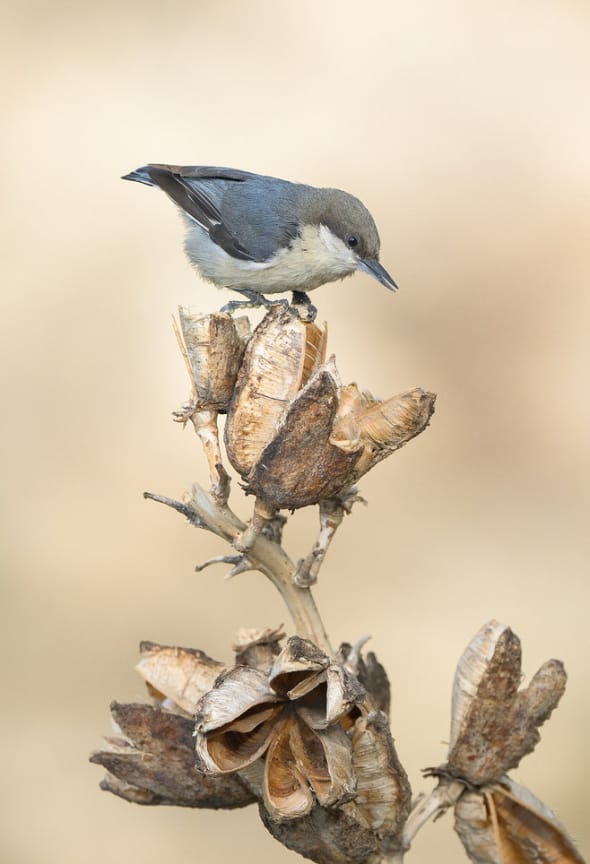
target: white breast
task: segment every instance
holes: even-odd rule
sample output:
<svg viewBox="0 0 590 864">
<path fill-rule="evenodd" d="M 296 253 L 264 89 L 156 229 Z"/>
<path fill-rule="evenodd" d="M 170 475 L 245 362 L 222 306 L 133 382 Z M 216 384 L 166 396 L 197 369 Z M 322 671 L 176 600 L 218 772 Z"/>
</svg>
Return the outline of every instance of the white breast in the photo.
<svg viewBox="0 0 590 864">
<path fill-rule="evenodd" d="M 207 232 L 191 220 L 185 243 L 185 250 L 191 262 L 196 266 L 202 277 L 220 286 L 238 290 L 245 288 L 263 293 L 272 293 L 292 290 L 309 291 L 323 284 L 349 275 L 357 269 L 356 255 L 326 226 L 306 226 L 298 238 L 272 258 L 265 262 L 252 262 L 233 258 L 211 240 Z"/>
</svg>

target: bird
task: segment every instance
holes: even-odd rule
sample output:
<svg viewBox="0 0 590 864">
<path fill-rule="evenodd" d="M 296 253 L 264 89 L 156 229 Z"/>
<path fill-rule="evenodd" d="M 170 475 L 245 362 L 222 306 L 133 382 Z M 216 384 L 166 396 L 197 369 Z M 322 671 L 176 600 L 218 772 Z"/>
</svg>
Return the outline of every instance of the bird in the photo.
<svg viewBox="0 0 590 864">
<path fill-rule="evenodd" d="M 341 189 L 316 187 L 237 169 L 221 167 L 148 164 L 123 176 L 123 179 L 158 187 L 178 206 L 187 228 L 185 250 L 188 258 L 203 278 L 220 287 L 240 292 L 246 301 L 230 301 L 223 309 L 230 311 L 245 305 L 272 305 L 264 295 L 293 291 L 293 302 L 305 303 L 316 313 L 307 296 L 308 292 L 326 283 L 349 276 L 358 270 L 366 272 L 391 291 L 399 288 L 379 260 L 380 240 L 374 219 L 359 199 Z"/>
</svg>

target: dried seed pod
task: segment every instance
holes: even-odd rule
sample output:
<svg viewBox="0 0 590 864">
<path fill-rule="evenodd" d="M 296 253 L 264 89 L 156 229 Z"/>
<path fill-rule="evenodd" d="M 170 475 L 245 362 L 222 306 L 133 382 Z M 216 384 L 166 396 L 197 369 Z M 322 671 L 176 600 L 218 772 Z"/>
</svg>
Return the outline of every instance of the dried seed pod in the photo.
<svg viewBox="0 0 590 864">
<path fill-rule="evenodd" d="M 249 713 L 256 708 L 265 708 L 269 704 L 277 701 L 277 695 L 269 686 L 268 677 L 262 672 L 247 666 L 237 666 L 229 669 L 217 679 L 212 689 L 204 695 L 197 706 L 196 715 L 196 729 L 203 734 L 219 729 L 236 720 L 244 711 Z"/>
<path fill-rule="evenodd" d="M 375 465 L 423 431 L 427 426 L 434 411 L 435 395 L 420 388 L 415 388 L 383 401 L 377 401 L 369 407 L 353 414 L 360 431 L 360 437 L 363 444 L 363 451 L 355 466 L 351 482 L 355 482 Z"/>
<path fill-rule="evenodd" d="M 366 691 L 356 676 L 343 666 L 339 664 L 331 664 L 327 671 L 326 720 L 326 725 L 330 726 L 340 720 L 354 709 L 366 696 Z"/>
<path fill-rule="evenodd" d="M 269 682 L 275 692 L 282 694 L 291 699 L 296 699 L 305 694 L 314 686 L 317 679 L 317 673 L 324 673 L 330 663 L 328 656 L 310 641 L 297 636 L 289 637 L 285 646 L 275 661 L 269 675 Z"/>
<path fill-rule="evenodd" d="M 214 688 L 204 695 L 197 706 L 195 722 L 197 766 L 199 770 L 211 772 L 232 772 L 255 761 L 265 752 L 269 745 L 271 732 L 282 707 L 268 683 L 268 678 L 264 673 L 247 666 L 238 666 L 230 669 L 217 680 Z"/>
<path fill-rule="evenodd" d="M 583 860 L 569 837 L 552 812 L 530 792 L 507 778 L 503 778 L 502 783 L 483 789 L 479 792 L 465 792 L 455 806 L 455 828 L 471 860 L 477 864 L 529 864 L 534 861 L 538 864 L 583 864 Z"/>
<path fill-rule="evenodd" d="M 287 715 L 275 733 L 266 758 L 266 768 L 263 789 L 263 800 L 270 815 L 274 820 L 295 819 L 309 813 L 314 805 L 312 790 L 322 806 L 331 806 L 353 798 L 354 790 L 350 741 L 342 727 L 338 726 L 322 731 L 312 730 L 298 719 L 296 715 Z"/>
<path fill-rule="evenodd" d="M 317 503 L 321 500 L 335 495 L 344 487 L 361 453 L 361 441 L 355 446 L 335 446 L 331 441 L 332 429 L 338 406 L 338 392 L 337 373 L 332 363 L 317 371 L 307 385 L 294 399 L 271 441 L 261 454 L 247 478 L 246 492 L 257 495 L 276 509 L 295 509 Z"/>
<path fill-rule="evenodd" d="M 275 628 L 253 629 L 241 628 L 238 632 L 235 643 L 232 648 L 236 655 L 236 665 L 247 665 L 268 673 L 272 666 L 275 658 L 281 651 L 280 642 L 286 635 L 281 626 Z"/>
<path fill-rule="evenodd" d="M 379 836 L 383 853 L 391 853 L 400 847 L 400 834 L 409 813 L 411 804 L 411 790 L 407 776 L 396 754 L 386 715 L 379 711 L 372 711 L 356 720 L 352 733 L 352 751 L 353 767 L 357 785 L 356 805 L 359 813 L 367 826 Z"/>
<path fill-rule="evenodd" d="M 540 739 L 538 728 L 549 716 L 558 703 L 565 689 L 566 677 L 562 662 L 555 660 L 546 662 L 533 678 L 528 688 L 517 692 L 521 676 L 521 654 L 519 638 L 507 627 L 492 620 L 478 632 L 464 653 L 458 665 L 453 691 L 453 712 L 450 749 L 446 770 L 454 776 L 464 779 L 475 785 L 487 784 L 498 779 L 508 770 L 517 766 L 524 755 L 532 751 Z"/>
<path fill-rule="evenodd" d="M 193 715 L 200 698 L 212 687 L 215 680 L 227 667 L 211 658 L 203 652 L 195 649 L 164 646 L 145 641 L 140 644 L 141 657 L 135 668 L 145 680 L 152 694 L 161 700 L 167 699 L 188 714 Z"/>
<path fill-rule="evenodd" d="M 108 738 L 101 749 L 92 754 L 90 761 L 105 767 L 109 772 L 100 787 L 134 803 L 155 805 L 164 804 L 179 806 L 217 808 L 232 808 L 246 806 L 256 799 L 237 775 L 199 777 L 194 770 L 193 724 L 190 719 L 143 704 L 128 704 L 112 703 L 111 710 L 113 719 L 124 738 Z"/>
<path fill-rule="evenodd" d="M 269 675 L 247 666 L 234 667 L 217 680 L 213 689 L 202 697 L 196 712 L 196 742 L 197 766 L 202 772 L 221 773 L 246 770 L 264 755 L 264 776 L 261 786 L 261 794 L 273 819 L 294 819 L 308 813 L 315 804 L 314 793 L 321 804 L 332 805 L 350 799 L 354 788 L 350 739 L 345 730 L 351 726 L 359 713 L 354 700 L 364 698 L 365 692 L 350 672 L 331 662 L 329 657 L 308 640 L 292 636 L 275 661 Z M 257 790 L 261 784 L 254 778 Z"/>
<path fill-rule="evenodd" d="M 341 643 L 337 656 L 340 662 L 352 671 L 370 696 L 377 709 L 389 717 L 391 692 L 390 683 L 385 668 L 378 660 L 374 652 L 368 652 L 366 656 L 362 656 L 360 649 L 367 641 L 366 637 L 353 647 L 348 643 Z"/>
<path fill-rule="evenodd" d="M 284 820 L 278 821 L 272 818 L 264 806 L 260 806 L 260 816 L 266 828 L 281 844 L 318 864 L 365 864 L 382 860 L 378 850 L 378 842 L 373 832 L 359 823 L 354 804 L 350 803 L 338 808 L 313 807 L 310 813 L 298 819 Z"/>
<path fill-rule="evenodd" d="M 254 332 L 246 350 L 229 410 L 225 433 L 226 447 L 231 464 L 245 478 L 267 444 L 273 438 L 278 424 L 294 398 L 323 360 L 325 348 L 325 333 L 314 324 L 301 321 L 293 312 L 281 305 L 272 308 Z"/>
<path fill-rule="evenodd" d="M 516 693 L 519 681 L 521 657 L 519 640 L 506 625 L 492 619 L 477 632 L 464 651 L 457 665 L 452 692 L 451 727 L 449 747 L 450 752 L 455 748 L 459 736 L 468 721 L 468 716 L 481 683 L 489 671 L 489 666 L 499 646 L 511 660 L 509 664 L 511 671 L 509 678 L 511 692 Z"/>
<path fill-rule="evenodd" d="M 337 421 L 349 415 L 355 417 L 364 412 L 374 405 L 382 401 L 373 396 L 368 390 L 361 390 L 355 382 L 342 386 L 339 390 L 339 403 L 337 415 Z"/>
<path fill-rule="evenodd" d="M 195 407 L 199 410 L 209 409 L 222 412 L 226 411 L 231 399 L 239 370 L 250 333 L 250 326 L 247 317 L 235 319 L 227 313 L 193 314 L 183 307 L 179 307 L 179 318 L 183 352 L 194 387 L 196 402 Z"/>
</svg>

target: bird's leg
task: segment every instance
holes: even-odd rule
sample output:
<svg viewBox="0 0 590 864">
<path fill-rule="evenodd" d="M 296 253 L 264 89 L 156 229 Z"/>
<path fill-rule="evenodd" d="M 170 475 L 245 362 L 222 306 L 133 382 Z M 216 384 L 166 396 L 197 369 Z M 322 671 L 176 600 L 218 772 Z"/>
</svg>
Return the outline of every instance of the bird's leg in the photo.
<svg viewBox="0 0 590 864">
<path fill-rule="evenodd" d="M 311 302 L 308 296 L 305 292 L 297 291 L 292 291 L 292 305 L 298 307 L 303 307 L 303 315 L 301 316 L 305 321 L 313 322 L 317 315 L 317 309 Z"/>
<path fill-rule="evenodd" d="M 247 308 L 262 307 L 268 309 L 279 304 L 288 305 L 286 300 L 271 301 L 266 298 L 262 293 L 248 289 L 239 289 L 239 293 L 248 299 L 239 301 L 235 300 L 230 301 L 223 306 L 220 311 L 230 313 Z"/>
</svg>

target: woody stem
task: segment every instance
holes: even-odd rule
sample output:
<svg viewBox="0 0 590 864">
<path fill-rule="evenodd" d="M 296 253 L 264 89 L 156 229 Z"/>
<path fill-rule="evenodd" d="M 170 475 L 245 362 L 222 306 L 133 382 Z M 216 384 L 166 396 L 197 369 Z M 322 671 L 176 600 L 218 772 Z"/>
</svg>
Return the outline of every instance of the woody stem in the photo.
<svg viewBox="0 0 590 864">
<path fill-rule="evenodd" d="M 297 634 L 312 641 L 320 648 L 330 654 L 332 650 L 322 621 L 310 589 L 297 586 L 294 581 L 296 568 L 281 546 L 262 535 L 255 535 L 245 554 L 255 569 L 259 570 L 270 579 L 280 593 L 286 604 L 293 621 Z M 211 531 L 239 549 L 240 541 L 247 527 L 227 505 L 219 504 L 196 483 L 192 490 L 192 495 L 185 500 L 182 506 L 190 508 L 194 513 L 194 523 Z"/>
</svg>

